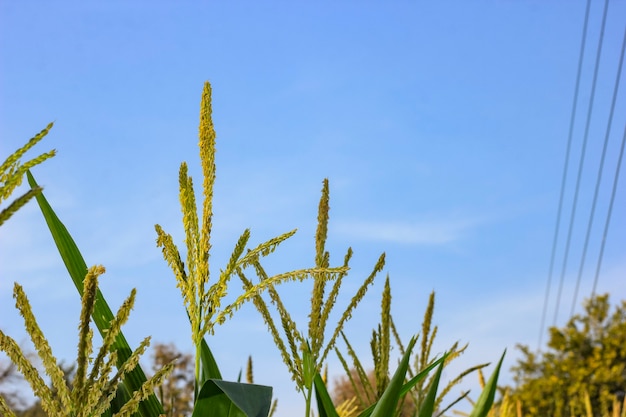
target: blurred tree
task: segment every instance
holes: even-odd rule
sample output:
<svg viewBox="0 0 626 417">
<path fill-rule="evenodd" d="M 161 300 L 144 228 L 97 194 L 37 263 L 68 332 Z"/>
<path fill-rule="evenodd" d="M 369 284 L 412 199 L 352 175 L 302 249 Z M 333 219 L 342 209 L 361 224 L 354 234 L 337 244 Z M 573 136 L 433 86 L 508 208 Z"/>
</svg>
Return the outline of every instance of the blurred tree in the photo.
<svg viewBox="0 0 626 417">
<path fill-rule="evenodd" d="M 20 410 L 16 411 L 16 415 L 19 417 L 47 417 L 47 415 L 43 410 L 41 406 L 39 401 L 37 401 L 30 406 L 20 411 Z"/>
<path fill-rule="evenodd" d="M 550 336 L 546 352 L 533 353 L 528 346 L 518 345 L 523 356 L 513 368 L 515 387 L 509 388 L 513 399 L 521 404 L 523 416 L 544 416 L 567 417 L 586 414 L 585 399 L 588 396 L 594 417 L 605 415 L 620 415 L 620 410 L 612 410 L 623 407 L 626 388 L 626 301 L 622 301 L 610 315 L 609 294 L 603 294 L 584 301 L 584 314 L 572 317 L 564 328 L 553 327 L 549 329 Z"/>
<path fill-rule="evenodd" d="M 28 406 L 15 407 L 17 417 L 47 417 L 47 415 L 42 408 L 39 400 L 38 400 Z M 68 385 L 71 386 L 71 382 L 74 377 L 75 371 L 75 364 L 65 365 L 61 362 L 60 366 L 65 375 L 64 377 Z M 24 404 L 23 397 L 19 396 L 21 400 L 21 404 Z M 57 394 L 53 390 L 53 395 Z M 19 377 L 21 378 L 21 374 Z"/>
<path fill-rule="evenodd" d="M 20 395 L 20 391 L 17 387 L 19 383 L 23 380 L 16 367 L 12 362 L 7 359 L 0 362 L 0 394 L 12 409 L 18 409 L 26 407 L 26 401 L 24 396 Z"/>
<path fill-rule="evenodd" d="M 177 361 L 173 372 L 157 390 L 156 394 L 162 405 L 167 417 L 179 417 L 190 416 L 193 410 L 194 392 L 194 362 L 192 354 L 183 354 L 179 352 L 173 344 L 155 344 L 153 352 L 153 363 L 152 367 L 153 371 L 160 369 L 165 365 L 176 359 Z"/>
<path fill-rule="evenodd" d="M 4 357 L 0 362 L 0 394 L 5 400 L 11 409 L 21 412 L 25 412 L 34 406 L 33 395 L 28 383 L 23 377 L 13 362 L 8 357 Z M 36 364 L 38 360 L 37 356 L 25 348 L 21 348 L 26 352 L 26 356 Z M 41 416 L 46 416 L 41 409 Z M 67 371 L 70 367 L 62 369 Z"/>
</svg>

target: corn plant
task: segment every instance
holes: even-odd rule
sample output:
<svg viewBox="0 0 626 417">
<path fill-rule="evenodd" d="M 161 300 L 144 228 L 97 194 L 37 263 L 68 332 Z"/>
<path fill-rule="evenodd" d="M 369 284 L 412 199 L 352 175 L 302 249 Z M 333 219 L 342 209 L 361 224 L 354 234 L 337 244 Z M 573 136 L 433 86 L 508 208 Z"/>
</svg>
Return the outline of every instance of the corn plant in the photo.
<svg viewBox="0 0 626 417">
<path fill-rule="evenodd" d="M 84 296 L 84 280 L 89 271 L 73 240 L 47 202 L 42 192 L 42 187 L 38 186 L 31 174 L 29 169 L 54 156 L 56 152 L 52 150 L 22 164 L 19 159 L 30 149 L 48 134 L 54 124 L 50 123 L 41 131 L 6 159 L 0 167 L 0 203 L 8 198 L 21 183 L 26 173 L 31 189 L 14 201 L 0 212 L 0 224 L 7 220 L 31 199 L 36 198 L 71 277 L 81 296 Z M 113 357 L 119 370 L 132 358 L 133 353 L 121 331 L 109 331 L 115 318 L 96 285 L 92 317 L 105 340 L 107 333 L 113 335 L 113 341 L 108 348 L 116 353 Z M 139 403 L 139 411 L 145 415 L 158 416 L 163 412 L 162 408 L 154 396 L 146 388 L 147 379 L 139 366 L 134 366 L 119 375 L 124 379 L 117 386 L 115 401 L 111 401 L 112 407 L 107 413 L 120 409 L 116 406 L 131 399 L 130 394 L 143 388 L 148 394 L 148 399 Z M 6 345 L 15 359 L 14 364 L 19 366 L 18 361 L 22 363 L 22 372 L 28 372 L 26 379 L 37 385 L 37 390 L 45 396 L 47 392 L 41 384 L 37 369 L 27 365 L 26 356 L 9 338 L 3 337 Z M 49 364 L 47 371 L 58 376 L 62 371 L 52 366 L 53 359 L 49 347 L 43 349 L 44 361 Z M 47 346 L 47 341 L 39 331 L 37 342 L 42 347 Z M 25 327 L 36 323 L 33 317 L 29 317 Z M 23 293 L 20 286 L 16 286 L 15 291 L 16 296 Z M 55 390 L 63 389 L 58 381 Z M 24 309 L 28 307 L 27 303 L 22 305 Z"/>
<path fill-rule="evenodd" d="M 391 340 L 392 335 L 401 355 L 405 354 L 406 348 L 399 335 L 391 313 L 391 291 L 389 275 L 387 276 L 383 291 L 381 305 L 381 321 L 377 328 L 372 331 L 372 336 L 370 345 L 374 367 L 373 373 L 368 373 L 347 337 L 342 332 L 342 337 L 346 347 L 347 355 L 351 361 L 351 365 L 348 364 L 348 359 L 336 346 L 335 351 L 341 363 L 360 409 L 364 409 L 382 395 L 389 383 Z M 413 364 L 407 368 L 407 374 L 410 379 L 436 359 L 432 357 L 432 346 L 438 330 L 437 326 L 433 327 L 432 323 L 435 301 L 435 295 L 433 291 L 429 297 L 421 328 L 421 335 L 420 351 L 414 355 Z M 415 386 L 401 403 L 396 411 L 396 416 L 412 416 L 417 415 L 419 405 L 423 403 L 430 387 L 434 382 L 436 375 L 419 380 Z M 435 400 L 435 408 L 440 416 L 468 395 L 469 391 L 464 392 L 445 407 L 441 406 L 443 400 L 453 387 L 460 383 L 464 376 L 490 365 L 486 363 L 470 367 L 448 382 L 438 394 Z M 465 351 L 467 344 L 459 348 L 457 341 L 448 350 L 444 365 L 447 365 Z"/>
<path fill-rule="evenodd" d="M 417 339 L 413 337 L 408 344 L 406 351 L 387 387 L 378 400 L 365 410 L 359 413 L 357 417 L 386 417 L 393 416 L 402 400 L 415 385 L 426 377 L 432 369 L 437 369 L 423 402 L 420 406 L 418 417 L 432 417 L 436 411 L 435 403 L 437 395 L 438 385 L 447 355 L 445 354 L 412 378 L 405 382 L 412 350 Z M 474 407 L 470 417 L 486 417 L 494 401 L 497 387 L 497 380 L 504 357 L 504 353 L 487 383 Z M 324 416 L 333 417 L 345 417 L 338 414 L 326 389 L 325 383 L 317 374 L 315 381 L 316 394 L 318 401 L 318 408 L 320 417 Z"/>
<path fill-rule="evenodd" d="M 329 180 L 324 180 L 318 212 L 318 224 L 315 236 L 315 259 L 312 267 L 269 276 L 260 261 L 294 234 L 293 230 L 249 249 L 250 231 L 246 229 L 240 237 L 226 266 L 210 285 L 210 263 L 213 187 L 215 179 L 215 133 L 211 116 L 211 85 L 205 82 L 201 100 L 199 143 L 202 172 L 202 209 L 199 215 L 192 178 L 188 174 L 187 164 L 182 162 L 179 172 L 179 192 L 185 235 L 186 262 L 169 234 L 156 224 L 157 244 L 174 274 L 191 326 L 191 337 L 195 347 L 194 388 L 194 406 L 192 417 L 266 417 L 271 409 L 271 388 L 253 384 L 251 365 L 246 383 L 224 381 L 206 339 L 247 301 L 252 300 L 266 323 L 298 389 L 303 393 L 306 402 L 305 417 L 311 416 L 312 401 L 315 394 L 319 417 L 345 417 L 354 412 L 354 404 L 348 403 L 335 407 L 328 393 L 325 380 L 320 373 L 329 352 L 333 350 L 344 326 L 384 265 L 385 257 L 383 253 L 350 301 L 327 339 L 326 328 L 343 281 L 347 276 L 352 250 L 348 249 L 341 266 L 330 267 L 330 254 L 326 249 L 329 214 Z M 32 190 L 1 214 L 4 221 L 29 199 L 35 196 L 62 258 L 83 302 L 79 340 L 78 368 L 72 389 L 61 385 L 62 374 L 40 331 L 29 330 L 59 397 L 49 402 L 37 371 L 25 364 L 24 357 L 15 343 L 3 335 L 1 342 L 18 366 L 22 366 L 37 395 L 42 396 L 50 415 L 90 416 L 137 415 L 143 417 L 156 417 L 163 414 L 163 407 L 152 391 L 172 366 L 168 365 L 149 380 L 136 361 L 147 345 L 147 341 L 132 351 L 120 329 L 135 296 L 134 291 L 115 317 L 97 286 L 97 279 L 104 269 L 88 268 L 72 237 L 49 204 L 28 169 L 54 154 L 45 154 L 21 166 L 17 160 L 29 147 L 19 150 L 2 165 L 3 200 L 5 187 L 15 187 L 25 172 Z M 392 332 L 399 339 L 391 318 L 389 284 L 387 280 L 383 297 L 383 322 L 374 336 L 372 346 L 379 378 L 375 402 L 360 413 L 359 417 L 391 417 L 407 394 L 418 385 L 426 390 L 419 413 L 420 417 L 432 416 L 437 406 L 437 391 L 442 370 L 449 359 L 460 352 L 456 347 L 431 363 L 422 360 L 417 371 L 410 370 L 410 358 L 418 339 L 414 336 L 405 347 L 399 343 L 403 356 L 393 376 L 388 379 L 390 338 Z M 276 285 L 288 281 L 301 281 L 311 278 L 313 287 L 307 333 L 298 329 L 279 296 Z M 501 359 L 478 401 L 471 417 L 484 417 L 493 402 Z M 90 315 L 103 338 L 103 345 L 95 360 L 90 362 L 92 332 L 89 327 Z M 238 276 L 243 284 L 243 292 L 227 305 L 224 301 L 233 276 Z M 278 313 L 280 326 L 276 323 L 263 296 L 265 292 Z M 427 342 L 422 336 L 422 352 L 429 352 L 436 328 Z M 26 146 L 31 146 L 48 132 L 50 125 Z M 18 301 L 19 307 L 27 317 L 28 302 Z M 26 319 L 26 328 L 35 329 L 33 316 Z M 25 300 L 20 289 L 16 288 L 16 299 Z M 250 268 L 259 280 L 255 283 L 249 276 Z M 112 379 L 107 379 L 114 366 L 118 368 Z M 6 403 L 0 411 L 8 414 Z M 425 383 L 432 370 L 436 373 Z M 422 335 L 431 334 L 428 327 Z"/>
<path fill-rule="evenodd" d="M 246 370 L 245 375 L 246 383 L 250 384 L 254 384 L 254 380 L 253 363 L 252 356 L 249 356 L 246 365 Z M 274 399 L 272 403 L 271 407 L 269 411 L 268 417 L 272 417 L 276 412 L 278 404 L 278 400 Z M 242 372 L 240 371 L 237 382 L 241 382 Z"/>
<path fill-rule="evenodd" d="M 281 235 L 245 252 L 250 236 L 250 230 L 244 231 L 234 249 L 226 268 L 221 271 L 216 283 L 208 287 L 209 271 L 210 236 L 212 224 L 212 208 L 213 186 L 215 179 L 215 133 L 211 117 L 211 85 L 207 82 L 204 86 L 201 104 L 199 143 L 203 175 L 203 193 L 202 218 L 198 217 L 192 179 L 188 176 L 186 163 L 181 164 L 179 176 L 180 188 L 180 201 L 182 209 L 187 257 L 187 263 L 181 262 L 181 256 L 170 235 L 165 233 L 159 225 L 155 226 L 158 235 L 157 243 L 163 250 L 164 257 L 172 269 L 181 292 L 190 319 L 192 330 L 192 340 L 196 349 L 196 393 L 197 397 L 208 376 L 201 375 L 201 353 L 202 341 L 207 333 L 212 334 L 215 325 L 224 323 L 245 301 L 258 298 L 263 290 L 273 291 L 275 285 L 290 280 L 302 280 L 311 276 L 322 276 L 326 279 L 342 276 L 347 267 L 331 268 L 322 262 L 317 263 L 314 268 L 302 269 L 280 274 L 270 277 L 263 273 L 263 279 L 256 284 L 246 286 L 243 293 L 232 303 L 222 308 L 221 303 L 227 292 L 228 282 L 235 275 L 243 276 L 246 267 L 253 266 L 260 272 L 260 258 L 273 252 L 279 244 L 293 235 L 295 230 Z"/>
<path fill-rule="evenodd" d="M 214 325 L 224 323 L 243 303 L 268 288 L 287 280 L 300 280 L 316 275 L 323 275 L 331 279 L 345 273 L 348 267 L 329 268 L 322 266 L 288 272 L 271 277 L 264 276 L 264 281 L 251 286 L 232 303 L 222 308 L 221 303 L 226 294 L 229 280 L 235 274 L 241 274 L 250 265 L 259 266 L 259 259 L 273 252 L 280 243 L 294 234 L 295 229 L 246 251 L 246 246 L 250 237 L 250 231 L 246 230 L 241 236 L 225 269 L 221 271 L 217 282 L 207 287 L 209 276 L 210 233 L 212 224 L 212 208 L 213 186 L 215 179 L 215 133 L 211 117 L 211 86 L 206 82 L 201 101 L 199 144 L 203 175 L 203 191 L 202 218 L 198 217 L 192 179 L 188 176 L 186 163 L 182 163 L 179 173 L 180 196 L 186 240 L 187 260 L 185 265 L 171 236 L 157 224 L 157 245 L 162 248 L 164 257 L 174 272 L 191 324 L 192 340 L 196 348 L 195 363 L 195 405 L 193 415 L 219 415 L 222 409 L 233 415 L 260 415 L 258 410 L 270 410 L 271 388 L 251 385 L 244 386 L 222 380 L 218 366 L 203 336 L 213 333 Z M 52 209 L 43 195 L 39 194 L 37 199 L 61 255 L 80 294 L 84 286 L 82 280 L 86 266 L 81 254 L 69 233 Z M 98 290 L 96 298 L 94 320 L 101 333 L 106 333 L 111 316 L 110 310 L 102 294 Z M 138 366 L 133 372 L 126 376 L 125 385 L 130 393 L 140 389 L 147 377 Z M 147 401 L 142 402 L 140 411 L 143 416 L 158 416 L 164 412 L 156 396 L 150 395 Z M 127 359 L 130 348 L 121 332 L 111 349 L 118 351 L 118 360 Z M 32 189 L 39 187 L 31 174 L 27 172 Z M 215 392 L 226 394 L 216 396 Z"/>
<path fill-rule="evenodd" d="M 318 209 L 318 223 L 315 236 L 315 266 L 308 270 L 313 280 L 313 287 L 306 335 L 299 330 L 297 325 L 287 310 L 276 288 L 270 284 L 267 291 L 271 302 L 276 307 L 283 335 L 279 330 L 266 302 L 260 294 L 254 296 L 253 301 L 268 327 L 297 388 L 303 394 L 305 401 L 305 417 L 310 415 L 314 389 L 314 380 L 321 370 L 326 359 L 342 329 L 384 265 L 385 255 L 380 256 L 369 276 L 365 279 L 341 315 L 330 337 L 325 344 L 326 327 L 343 281 L 347 274 L 350 260 L 352 256 L 352 249 L 348 248 L 342 267 L 330 268 L 330 254 L 325 248 L 327 238 L 329 215 L 329 184 L 327 178 L 323 182 L 322 194 Z M 264 269 L 256 260 L 253 264 L 260 279 L 256 285 L 267 283 L 269 279 Z M 246 292 L 255 286 L 243 271 L 239 271 L 239 276 Z M 326 296 L 326 284 L 334 280 L 330 290 Z M 338 271 L 336 275 L 331 275 L 332 271 Z"/>
<path fill-rule="evenodd" d="M 143 383 L 140 389 L 134 392 L 125 404 L 113 413 L 112 403 L 125 375 L 137 367 L 140 357 L 149 345 L 150 337 L 145 338 L 138 348 L 128 357 L 111 377 L 117 358 L 117 352 L 110 350 L 123 325 L 127 320 L 134 303 L 136 293 L 134 289 L 124 302 L 113 320 L 95 359 L 90 358 L 93 352 L 92 340 L 93 334 L 90 325 L 95 303 L 99 277 L 104 271 L 104 267 L 96 266 L 89 269 L 84 280 L 84 288 L 80 318 L 77 362 L 77 372 L 69 388 L 64 373 L 53 354 L 48 342 L 36 321 L 27 297 L 20 285 L 15 282 L 14 293 L 17 307 L 24 319 L 25 326 L 38 353 L 47 374 L 51 379 L 52 388 L 48 387 L 35 367 L 12 338 L 0 331 L 0 350 L 6 352 L 41 401 L 42 408 L 49 417 L 83 417 L 96 416 L 129 417 L 138 410 L 140 402 L 146 398 L 167 376 L 171 371 L 174 364 L 170 363 L 158 370 L 154 376 Z M 17 417 L 11 409 L 0 395 L 0 412 L 7 417 Z"/>
</svg>

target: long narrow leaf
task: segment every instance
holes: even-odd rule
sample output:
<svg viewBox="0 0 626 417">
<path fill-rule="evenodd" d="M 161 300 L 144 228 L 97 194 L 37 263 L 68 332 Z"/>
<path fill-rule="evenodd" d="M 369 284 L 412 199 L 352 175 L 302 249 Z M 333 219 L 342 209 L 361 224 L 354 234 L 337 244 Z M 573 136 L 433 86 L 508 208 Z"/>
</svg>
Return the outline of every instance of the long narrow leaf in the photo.
<svg viewBox="0 0 626 417">
<path fill-rule="evenodd" d="M 420 406 L 419 417 L 432 417 L 434 412 L 437 394 L 438 387 L 440 379 L 444 364 L 443 360 L 438 367 L 434 377 L 430 385 L 429 389 L 425 398 L 423 402 Z"/>
<path fill-rule="evenodd" d="M 43 215 L 64 263 L 80 295 L 83 293 L 83 280 L 87 272 L 87 266 L 76 244 L 64 225 L 57 216 L 42 193 L 39 193 L 36 198 Z M 103 338 L 109 328 L 109 324 L 114 317 L 112 312 L 99 289 L 98 289 L 94 311 L 92 317 Z M 157 417 L 165 412 L 156 396 L 153 394 L 140 404 L 139 411 L 142 417 Z M 118 366 L 122 365 L 130 356 L 133 352 L 121 331 L 117 336 L 112 348 L 117 352 Z M 124 379 L 125 386 L 132 392 L 139 390 L 146 380 L 146 376 L 139 365 L 134 370 L 128 373 Z M 31 173 L 27 171 L 28 182 L 33 189 L 39 187 Z"/>
<path fill-rule="evenodd" d="M 401 360 L 399 365 L 390 382 L 378 401 L 371 414 L 372 417 L 388 417 L 394 415 L 396 409 L 401 396 L 401 392 L 409 365 L 410 355 L 417 339 L 413 336 L 408 345 L 405 354 Z"/>
<path fill-rule="evenodd" d="M 447 354 L 442 357 L 431 364 L 402 386 L 400 393 L 400 397 L 406 395 L 410 390 L 414 388 L 416 384 L 422 380 L 435 368 L 445 361 L 447 357 Z M 377 404 L 376 402 L 369 407 L 360 413 L 358 417 L 367 417 L 371 415 Z M 406 356 L 406 350 L 405 353 Z"/>
<path fill-rule="evenodd" d="M 422 380 L 436 367 L 445 362 L 447 358 L 447 354 L 444 354 L 441 358 L 437 360 L 423 370 L 419 372 L 416 376 L 403 385 L 401 392 L 401 395 L 404 395 L 410 391 L 416 384 Z"/>
<path fill-rule="evenodd" d="M 469 417 L 486 417 L 488 414 L 493 404 L 497 387 L 497 382 L 502 363 L 506 353 L 506 350 L 505 350 L 498 363 L 493 373 L 485 386 L 472 411 Z"/>
<path fill-rule="evenodd" d="M 131 399 L 131 395 L 129 394 L 127 388 L 122 380 L 119 386 L 118 386 L 115 398 L 112 400 L 110 408 L 106 410 L 104 414 L 99 417 L 112 417 L 112 415 L 116 413 L 121 409 L 123 405 Z"/>
<path fill-rule="evenodd" d="M 215 359 L 209 347 L 204 338 L 203 337 L 201 345 L 201 361 L 202 369 L 200 385 L 201 387 L 207 379 L 216 379 L 221 380 L 222 378 L 221 374 Z"/>
<path fill-rule="evenodd" d="M 319 417 L 339 417 L 339 416 L 333 404 L 324 382 L 321 376 L 318 371 L 314 379 L 315 392 L 317 403 Z"/>
</svg>

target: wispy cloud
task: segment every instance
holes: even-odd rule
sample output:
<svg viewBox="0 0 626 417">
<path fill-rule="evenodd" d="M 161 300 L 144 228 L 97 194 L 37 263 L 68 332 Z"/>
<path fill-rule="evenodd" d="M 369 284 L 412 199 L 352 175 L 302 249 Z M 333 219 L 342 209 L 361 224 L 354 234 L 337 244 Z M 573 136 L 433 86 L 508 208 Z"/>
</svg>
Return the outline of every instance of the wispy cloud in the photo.
<svg viewBox="0 0 626 417">
<path fill-rule="evenodd" d="M 372 241 L 380 241 L 404 244 L 431 245 L 443 245 L 457 241 L 466 236 L 470 230 L 476 227 L 480 222 L 475 219 L 453 219 L 449 220 L 437 219 L 438 220 L 402 221 L 358 221 L 350 220 L 337 222 L 337 232 L 350 238 Z"/>
</svg>

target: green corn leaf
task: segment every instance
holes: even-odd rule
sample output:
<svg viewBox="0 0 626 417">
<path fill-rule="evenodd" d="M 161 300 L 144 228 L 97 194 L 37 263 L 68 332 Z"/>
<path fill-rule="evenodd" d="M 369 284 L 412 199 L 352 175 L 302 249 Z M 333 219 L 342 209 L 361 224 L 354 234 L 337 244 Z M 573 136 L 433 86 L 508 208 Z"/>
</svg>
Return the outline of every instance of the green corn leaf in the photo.
<svg viewBox="0 0 626 417">
<path fill-rule="evenodd" d="M 401 392 L 401 396 L 407 394 L 416 384 L 422 380 L 436 367 L 444 363 L 448 356 L 447 352 L 442 357 L 431 364 L 406 383 L 403 386 Z"/>
<path fill-rule="evenodd" d="M 447 358 L 447 354 L 444 354 L 441 358 L 437 360 L 424 369 L 403 385 L 400 391 L 400 398 L 407 394 L 416 384 L 422 380 L 435 368 L 444 362 Z M 376 402 L 366 409 L 360 413 L 358 417 L 367 417 L 371 416 L 373 411 L 379 402 Z M 408 349 L 405 353 L 405 357 L 407 355 Z"/>
<path fill-rule="evenodd" d="M 100 417 L 111 417 L 121 409 L 123 405 L 131 399 L 131 397 L 126 386 L 122 380 L 117 389 L 115 398 L 111 401 L 111 407 L 103 413 Z"/>
<path fill-rule="evenodd" d="M 506 353 L 506 350 L 505 350 L 498 363 L 493 373 L 489 379 L 477 401 L 469 417 L 486 417 L 488 414 L 493 404 L 497 387 L 497 382 L 502 363 Z"/>
<path fill-rule="evenodd" d="M 83 280 L 87 272 L 87 266 L 76 244 L 64 225 L 59 219 L 47 201 L 43 193 L 38 193 L 36 198 L 43 215 L 65 265 L 80 295 L 83 293 Z M 103 337 L 114 317 L 102 293 L 98 289 L 93 316 L 93 320 Z M 164 413 L 163 409 L 156 396 L 153 394 L 139 404 L 139 414 L 143 417 L 157 417 Z M 146 376 L 139 365 L 134 370 L 128 373 L 124 379 L 125 386 L 131 392 L 138 391 L 146 380 Z M 132 351 L 123 334 L 120 331 L 112 347 L 117 353 L 118 366 L 122 365 L 130 356 Z M 29 170 L 27 171 L 28 181 L 32 189 L 39 187 Z"/>
<path fill-rule="evenodd" d="M 324 382 L 321 376 L 318 371 L 314 379 L 314 384 L 316 396 L 319 417 L 339 417 L 333 404 Z"/>
<path fill-rule="evenodd" d="M 303 351 L 302 356 L 302 366 L 303 380 L 304 386 L 307 390 L 311 389 L 314 383 L 314 379 L 317 372 L 314 358 L 310 347 L 308 339 L 306 342 L 306 347 Z"/>
<path fill-rule="evenodd" d="M 206 380 L 213 379 L 221 380 L 222 378 L 221 374 L 215 359 L 209 347 L 204 338 L 203 337 L 201 345 L 201 364 L 202 368 L 201 376 L 202 380 L 199 386 L 202 386 Z"/>
<path fill-rule="evenodd" d="M 414 336 L 410 341 L 397 369 L 387 387 L 376 404 L 371 414 L 371 417 L 388 417 L 394 415 L 401 396 L 401 391 L 404 384 L 405 377 L 408 369 L 411 352 L 416 342 L 416 338 Z"/>
<path fill-rule="evenodd" d="M 435 410 L 435 405 L 440 377 L 444 366 L 443 360 L 438 367 L 427 394 L 423 402 L 420 407 L 419 413 L 419 417 L 432 417 Z"/>
<path fill-rule="evenodd" d="M 213 379 L 208 379 L 203 385 L 200 391 L 194 407 L 192 417 L 267 417 L 271 406 L 272 388 L 267 386 L 263 386 L 254 384 L 246 384 Z"/>
</svg>

